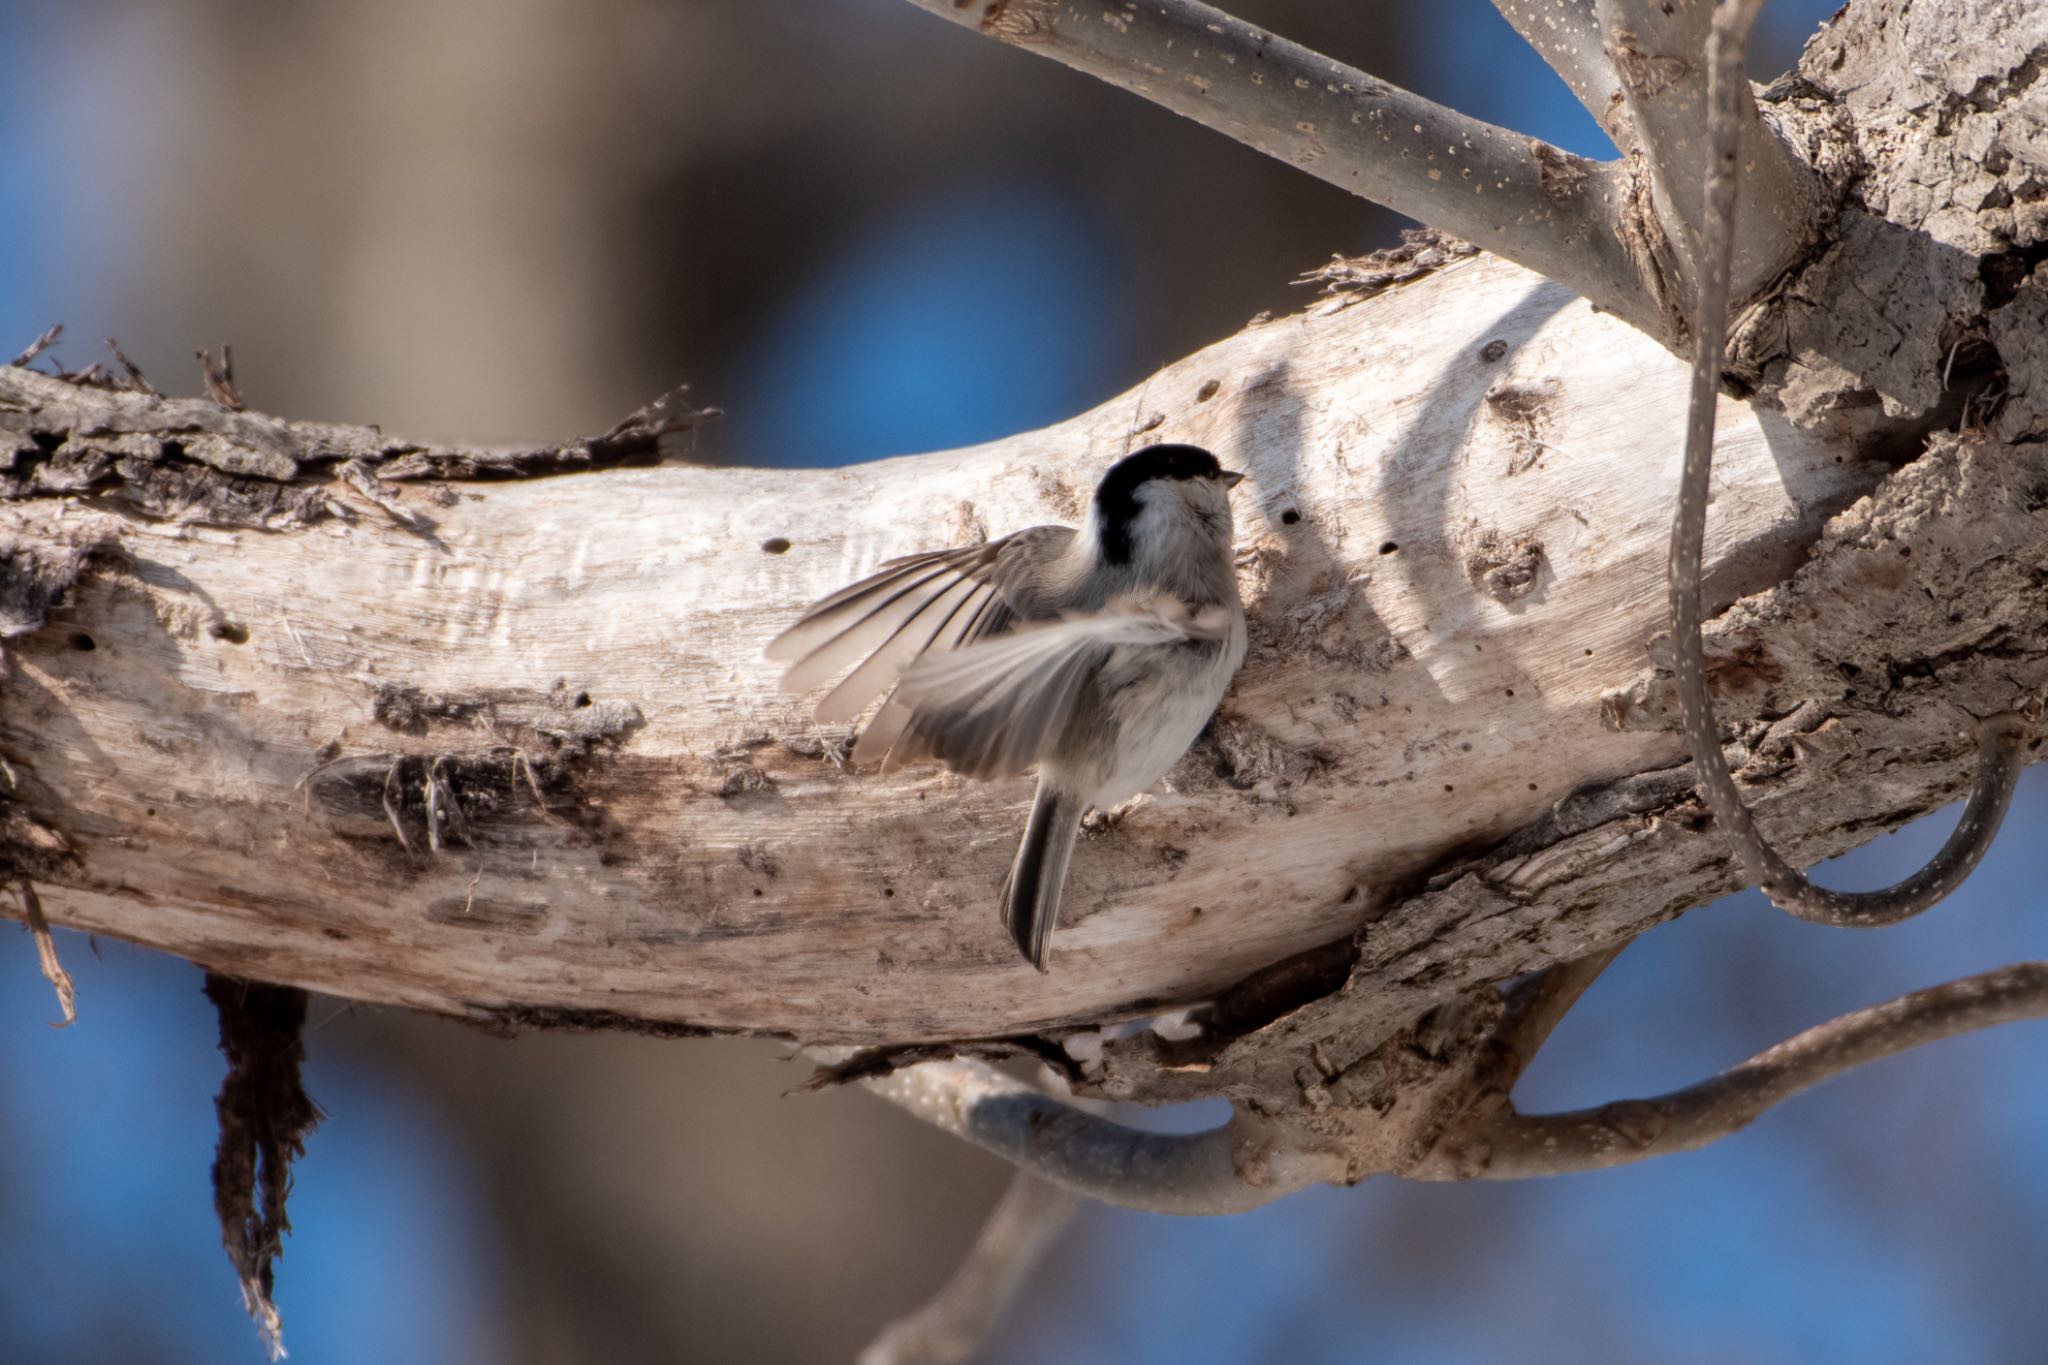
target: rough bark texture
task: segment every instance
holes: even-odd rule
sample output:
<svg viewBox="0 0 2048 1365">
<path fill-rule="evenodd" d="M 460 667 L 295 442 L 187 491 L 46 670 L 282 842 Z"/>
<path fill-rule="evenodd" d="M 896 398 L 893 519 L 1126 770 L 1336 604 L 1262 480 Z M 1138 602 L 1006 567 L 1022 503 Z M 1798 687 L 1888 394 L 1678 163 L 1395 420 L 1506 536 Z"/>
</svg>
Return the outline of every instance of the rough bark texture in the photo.
<svg viewBox="0 0 2048 1365">
<path fill-rule="evenodd" d="M 1354 267 L 1349 292 L 1217 344 L 1072 422 L 980 448 L 843 470 L 589 469 L 653 459 L 689 415 L 673 407 L 561 452 L 463 453 L 0 369 L 0 603 L 8 636 L 0 696 L 0 877 L 35 881 L 52 920 L 181 952 L 217 970 L 487 1019 L 770 1032 L 865 1044 L 1041 1035 L 1211 1001 L 1200 1039 L 1075 1043 L 1094 1089 L 1155 1099 L 1222 1093 L 1273 1108 L 1428 1106 L 1426 1062 L 1381 1046 L 1428 1010 L 1488 982 L 1579 955 L 1731 889 L 1734 865 L 1693 799 L 1659 656 L 1663 548 L 1683 421 L 1684 367 L 1640 334 L 1520 268 L 1436 246 L 1439 263 Z M 1830 189 L 1833 235 L 1746 316 L 1732 374 L 1757 400 L 1724 400 L 1708 545 L 1709 653 L 1746 793 L 1775 842 L 1806 864 L 1952 800 L 1969 774 L 1972 717 L 2032 705 L 2048 682 L 2048 418 L 2041 17 L 2018 5 L 1949 6 L 1936 33 L 1903 4 L 1852 6 L 1773 97 Z M 925 770 L 883 778 L 844 770 L 845 734 L 811 728 L 802 700 L 778 696 L 758 649 L 803 603 L 892 555 L 1080 515 L 1093 476 L 1134 439 L 1199 441 L 1256 476 L 1239 531 L 1254 650 L 1207 741 L 1157 790 L 1082 843 L 1050 977 L 1017 962 L 992 911 L 1030 785 L 974 786 Z"/>
<path fill-rule="evenodd" d="M 11 642 L 5 740 L 23 810 L 65 839 L 70 869 L 42 868 L 52 920 L 180 948 L 222 970 L 459 1012 L 594 1011 L 653 1021 L 871 1043 L 1013 1033 L 1193 1003 L 1272 963 L 1381 919 L 1453 849 L 1494 844 L 1586 784 L 1670 766 L 1682 750 L 1653 724 L 1616 724 L 1608 694 L 1631 683 L 1661 617 L 1658 569 L 1683 371 L 1642 336 L 1518 268 L 1476 257 L 1369 298 L 1362 289 L 1219 344 L 1071 424 L 977 450 L 831 472 L 666 468 L 588 477 L 371 486 L 397 515 L 348 486 L 348 468 L 424 470 L 454 459 L 363 432 L 289 428 L 242 412 L 222 421 L 248 443 L 102 458 L 157 400 L 8 370 L 0 391 L 32 452 L 29 469 L 108 467 L 79 497 L 30 496 L 11 509 L 17 543 L 95 546 L 57 619 Z M 842 768 L 843 733 L 815 731 L 758 652 L 800 605 L 893 554 L 1079 515 L 1095 475 L 1143 427 L 1145 439 L 1194 440 L 1255 473 L 1240 542 L 1255 650 L 1215 728 L 1167 785 L 1083 844 L 1051 977 L 1023 971 L 992 912 L 1030 783 L 977 786 L 928 770 L 883 778 Z M 1772 585 L 1881 468 L 1730 403 L 1712 582 L 1721 601 Z M 190 486 L 177 508 L 146 498 L 165 470 Z M 1608 931 L 1673 906 L 1616 907 Z M 1612 489 L 1615 464 L 1648 469 Z M 1519 949 L 1486 970 L 1528 966 Z"/>
</svg>

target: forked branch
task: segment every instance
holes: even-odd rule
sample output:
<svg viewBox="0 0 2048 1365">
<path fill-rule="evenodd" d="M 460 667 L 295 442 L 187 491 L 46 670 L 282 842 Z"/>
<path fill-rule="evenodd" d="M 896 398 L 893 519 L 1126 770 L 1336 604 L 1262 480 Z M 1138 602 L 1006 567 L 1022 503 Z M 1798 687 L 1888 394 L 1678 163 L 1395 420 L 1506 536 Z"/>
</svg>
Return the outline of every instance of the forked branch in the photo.
<svg viewBox="0 0 2048 1365">
<path fill-rule="evenodd" d="M 1812 171 L 1764 124 L 1748 84 L 1743 63 L 1748 27 L 1761 3 L 1743 4 L 1747 19 L 1713 0 L 1692 0 L 1676 5 L 1657 0 L 1594 0 L 1609 63 L 1623 96 L 1622 118 L 1604 120 L 1620 146 L 1646 155 L 1656 211 L 1683 281 L 1700 284 L 1701 258 L 1708 250 L 1683 225 L 1704 224 L 1713 211 L 1703 192 L 1711 165 L 1723 152 L 1719 135 L 1710 130 L 1714 118 L 1724 119 L 1748 180 L 1742 205 L 1732 207 L 1732 265 L 1727 267 L 1735 300 L 1747 300 L 1775 279 L 1796 256 L 1810 234 L 1819 191 Z M 1719 14 L 1738 27 L 1720 95 L 1710 94 L 1716 60 L 1709 54 L 1710 32 L 1724 33 Z"/>
<path fill-rule="evenodd" d="M 1075 6 L 1052 0 L 911 0 L 920 7 L 1008 44 L 1030 49 L 1153 101 L 1350 191 L 1546 274 L 1661 340 L 1674 344 L 1686 329 L 1673 301 L 1690 293 L 1677 287 L 1696 276 L 1693 244 L 1679 225 L 1699 221 L 1705 97 L 1699 71 L 1708 2 L 1674 6 L 1639 0 L 1495 0 L 1496 5 L 1625 149 L 1646 153 L 1654 211 L 1632 198 L 1630 166 L 1587 160 L 1424 99 L 1195 0 Z M 1811 170 L 1765 126 L 1745 87 L 1738 114 L 1738 138 L 1754 187 L 1736 236 L 1735 281 L 1739 298 L 1751 297 L 1785 270 L 1808 239 L 1819 191 Z"/>
<path fill-rule="evenodd" d="M 1512 1179 L 1598 1169 L 1699 1148 L 1737 1132 L 1774 1105 L 1846 1071 L 1922 1045 L 2000 1023 L 2048 1017 L 2048 962 L 2024 962 L 1954 981 L 1840 1017 L 1806 1031 L 1705 1082 L 1652 1099 L 1624 1101 L 1568 1113 L 1534 1116 L 1504 1112 L 1464 1133 L 1442 1151 L 1434 1178 Z"/>
<path fill-rule="evenodd" d="M 1955 831 L 1927 866 L 1888 889 L 1870 892 L 1842 893 L 1815 886 L 1764 840 L 1735 784 L 1723 751 L 1706 679 L 1700 585 L 1719 380 L 1724 348 L 1732 260 L 1738 231 L 1738 183 L 1744 163 L 1743 119 L 1754 113 L 1744 72 L 1745 39 L 1763 0 L 1725 0 L 1714 12 L 1707 44 L 1710 160 L 1702 198 L 1697 319 L 1685 458 L 1669 559 L 1669 581 L 1675 675 L 1700 792 L 1733 842 L 1748 874 L 1775 904 L 1806 920 L 1833 925 L 1863 927 L 1897 922 L 1928 909 L 1956 888 L 1976 866 L 1996 835 L 2018 776 L 2029 726 L 2017 716 L 1997 716 L 1980 724 L 1980 755 L 1971 796 Z"/>
<path fill-rule="evenodd" d="M 1512 1088 L 1557 1026 L 1599 976 L 1627 946 L 1626 940 L 1583 958 L 1557 964 L 1519 984 L 1507 994 L 1505 1012 L 1494 1034 L 1495 1076 L 1503 1092 Z"/>
<path fill-rule="evenodd" d="M 1426 1180 L 1509 1179 L 1591 1170 L 1696 1149 L 1740 1130 L 1769 1108 L 1834 1076 L 1913 1048 L 2002 1023 L 2048 1017 L 2048 962 L 2024 962 L 1913 993 L 1818 1025 L 1705 1082 L 1661 1096 L 1552 1115 L 1523 1115 L 1502 1101 L 1552 1028 L 1619 950 L 1611 949 L 1551 969 L 1512 992 L 1487 1044 L 1451 1061 L 1465 1079 L 1442 1093 L 1466 1098 L 1438 1109 L 1346 1114 L 1347 1124 L 1323 1122 L 1315 1135 L 1241 1112 L 1222 1127 L 1188 1137 L 1143 1133 L 1088 1113 L 977 1061 L 931 1061 L 860 1083 L 922 1117 L 1067 1190 L 1123 1207 L 1182 1214 L 1238 1212 L 1318 1183 L 1352 1183 L 1374 1174 Z"/>
</svg>

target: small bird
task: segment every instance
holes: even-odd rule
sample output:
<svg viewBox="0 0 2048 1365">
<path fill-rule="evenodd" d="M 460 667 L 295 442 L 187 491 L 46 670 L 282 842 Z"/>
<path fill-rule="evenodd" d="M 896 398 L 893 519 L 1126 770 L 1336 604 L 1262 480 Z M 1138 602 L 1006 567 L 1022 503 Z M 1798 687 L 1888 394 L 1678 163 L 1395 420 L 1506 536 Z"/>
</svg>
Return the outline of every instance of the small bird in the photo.
<svg viewBox="0 0 2048 1365">
<path fill-rule="evenodd" d="M 854 746 L 855 763 L 880 760 L 886 770 L 930 758 L 977 780 L 1039 770 L 1033 807 L 1001 898 L 1004 922 L 1024 955 L 1043 973 L 1078 824 L 1089 807 L 1109 807 L 1151 786 L 1177 761 L 1208 723 L 1247 650 L 1246 624 L 1235 575 L 1229 490 L 1245 478 L 1196 445 L 1165 444 L 1134 451 L 1110 467 L 1095 491 L 1083 528 L 1040 525 L 983 544 L 892 559 L 873 575 L 818 601 L 765 649 L 769 659 L 790 662 L 782 687 L 806 692 L 851 666 L 852 670 L 815 708 L 820 722 L 849 722 L 885 692 L 889 698 Z"/>
</svg>

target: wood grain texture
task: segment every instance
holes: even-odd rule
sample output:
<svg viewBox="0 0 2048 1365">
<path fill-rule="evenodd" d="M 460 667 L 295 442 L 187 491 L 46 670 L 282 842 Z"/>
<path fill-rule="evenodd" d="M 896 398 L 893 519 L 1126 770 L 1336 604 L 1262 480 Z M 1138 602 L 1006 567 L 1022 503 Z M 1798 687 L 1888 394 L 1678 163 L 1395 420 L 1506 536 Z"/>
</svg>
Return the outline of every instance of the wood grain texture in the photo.
<svg viewBox="0 0 2048 1365">
<path fill-rule="evenodd" d="M 1541 821 L 1576 789 L 1674 765 L 1683 749 L 1663 728 L 1615 725 L 1613 696 L 1644 672 L 1662 611 L 1660 564 L 1685 394 L 1683 368 L 1649 340 L 1519 267 L 1478 256 L 1377 295 L 1341 297 L 1218 343 L 1074 421 L 982 447 L 837 470 L 620 469 L 550 478 L 380 488 L 432 528 L 410 526 L 334 476 L 324 493 L 356 510 L 286 534 L 206 527 L 56 496 L 11 504 L 6 532 L 19 542 L 99 547 L 49 624 L 10 642 L 0 737 L 19 805 L 72 852 L 39 875 L 52 921 L 179 951 L 219 970 L 455 1013 L 544 1020 L 570 1014 L 861 1043 L 997 1035 L 1132 1015 L 1206 998 L 1276 960 L 1348 936 L 1426 868 Z M 1219 714 L 1214 740 L 1077 850 L 1051 975 L 1035 975 L 1007 944 L 993 907 L 1029 798 L 1029 780 L 980 786 L 928 769 L 878 778 L 839 766 L 845 732 L 814 729 L 804 699 L 780 696 L 759 649 L 804 603 L 895 555 L 1080 515 L 1095 476 L 1138 435 L 1207 445 L 1257 480 L 1238 496 L 1242 582 L 1254 619 L 1253 653 Z M 1720 604 L 1783 579 L 1835 512 L 1879 476 L 1850 451 L 1730 401 L 1717 465 L 1707 595 Z"/>
</svg>

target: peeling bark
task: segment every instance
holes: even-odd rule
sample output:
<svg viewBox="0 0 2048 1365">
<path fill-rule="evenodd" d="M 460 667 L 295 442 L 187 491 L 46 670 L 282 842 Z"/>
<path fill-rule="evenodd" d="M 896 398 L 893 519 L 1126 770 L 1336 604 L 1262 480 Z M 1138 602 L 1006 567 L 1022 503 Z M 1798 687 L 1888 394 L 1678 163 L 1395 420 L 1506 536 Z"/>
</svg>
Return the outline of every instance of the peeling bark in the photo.
<svg viewBox="0 0 2048 1365">
<path fill-rule="evenodd" d="M 226 1251 L 240 1281 L 245 1304 L 274 1360 L 283 1358 L 282 1320 L 274 1300 L 275 1262 L 283 1254 L 282 1239 L 291 1226 L 285 1208 L 293 1161 L 304 1154 L 305 1139 L 323 1116 L 304 1090 L 301 1077 L 307 998 L 305 992 L 208 974 L 205 989 L 220 1018 L 220 1046 L 229 1068 L 216 1099 L 219 1136 L 212 1172 L 215 1208 Z"/>
</svg>

